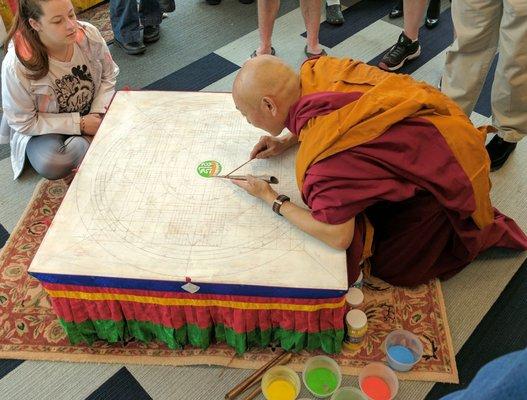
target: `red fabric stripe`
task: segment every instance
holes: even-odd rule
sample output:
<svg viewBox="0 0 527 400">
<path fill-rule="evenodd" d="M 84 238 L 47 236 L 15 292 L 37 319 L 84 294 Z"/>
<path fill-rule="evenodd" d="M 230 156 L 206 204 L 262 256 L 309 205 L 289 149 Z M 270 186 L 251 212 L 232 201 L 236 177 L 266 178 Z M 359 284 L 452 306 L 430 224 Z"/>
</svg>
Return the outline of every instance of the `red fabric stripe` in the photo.
<svg viewBox="0 0 527 400">
<path fill-rule="evenodd" d="M 223 324 L 240 333 L 251 331 L 257 328 L 264 330 L 275 327 L 302 332 L 315 333 L 330 329 L 343 329 L 345 308 L 326 309 L 313 312 L 272 310 L 244 310 L 221 307 L 167 306 L 120 301 L 91 301 L 74 299 L 52 298 L 53 308 L 58 317 L 68 322 L 80 323 L 89 320 L 108 320 L 119 321 L 128 320 L 147 321 L 176 329 L 188 324 L 193 324 L 203 329 L 216 324 Z"/>
<path fill-rule="evenodd" d="M 272 297 L 242 296 L 189 293 L 182 293 L 162 291 L 152 291 L 133 289 L 122 289 L 112 288 L 57 284 L 42 282 L 44 289 L 56 291 L 69 291 L 74 292 L 97 293 L 128 294 L 132 295 L 162 298 L 192 299 L 207 300 L 237 301 L 239 302 L 262 303 L 295 304 L 305 305 L 328 304 L 333 304 L 341 302 L 343 297 L 319 299 L 307 299 Z"/>
</svg>

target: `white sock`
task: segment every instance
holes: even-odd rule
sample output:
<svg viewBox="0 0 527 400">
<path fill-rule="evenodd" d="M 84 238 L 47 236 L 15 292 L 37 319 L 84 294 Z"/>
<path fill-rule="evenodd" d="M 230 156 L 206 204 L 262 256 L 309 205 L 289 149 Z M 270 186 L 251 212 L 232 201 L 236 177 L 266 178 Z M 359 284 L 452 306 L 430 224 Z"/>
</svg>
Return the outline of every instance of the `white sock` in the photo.
<svg viewBox="0 0 527 400">
<path fill-rule="evenodd" d="M 329 6 L 336 5 L 340 5 L 340 0 L 326 0 L 327 5 Z"/>
<path fill-rule="evenodd" d="M 412 41 L 412 43 L 414 43 L 418 41 L 418 37 L 417 39 L 413 40 L 415 39 L 411 39 Z M 403 31 L 404 35 L 408 38 L 410 37 Z"/>
</svg>

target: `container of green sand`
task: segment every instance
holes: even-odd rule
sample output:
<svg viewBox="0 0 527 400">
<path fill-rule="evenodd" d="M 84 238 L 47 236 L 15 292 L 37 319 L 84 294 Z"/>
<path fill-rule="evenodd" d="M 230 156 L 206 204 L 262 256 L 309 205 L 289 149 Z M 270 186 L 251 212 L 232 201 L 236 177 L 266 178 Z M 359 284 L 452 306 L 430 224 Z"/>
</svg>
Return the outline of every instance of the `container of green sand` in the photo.
<svg viewBox="0 0 527 400">
<path fill-rule="evenodd" d="M 302 376 L 304 384 L 311 393 L 318 398 L 326 398 L 330 396 L 340 387 L 342 378 L 340 367 L 334 360 L 326 356 L 316 356 L 307 360 L 303 372 Z"/>
</svg>

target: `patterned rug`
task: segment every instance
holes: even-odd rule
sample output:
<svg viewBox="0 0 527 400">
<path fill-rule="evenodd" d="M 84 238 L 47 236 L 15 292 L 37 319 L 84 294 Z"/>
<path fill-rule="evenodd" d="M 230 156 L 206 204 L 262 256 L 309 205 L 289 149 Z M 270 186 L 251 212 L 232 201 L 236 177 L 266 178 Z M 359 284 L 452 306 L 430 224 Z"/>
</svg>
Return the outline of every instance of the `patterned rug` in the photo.
<svg viewBox="0 0 527 400">
<path fill-rule="evenodd" d="M 42 180 L 38 185 L 29 204 L 0 255 L 0 358 L 81 362 L 176 365 L 212 364 L 240 368 L 258 369 L 262 364 L 275 356 L 275 348 L 257 349 L 247 352 L 239 358 L 229 346 L 217 344 L 205 350 L 186 348 L 182 350 L 171 350 L 159 343 L 142 343 L 131 340 L 117 345 L 111 345 L 101 341 L 92 345 L 71 345 L 53 312 L 47 295 L 37 280 L 29 276 L 26 271 L 54 216 L 68 188 L 67 182 Z M 398 374 L 401 380 L 420 380 L 458 383 L 458 377 L 454 353 L 440 285 L 437 281 L 411 289 L 393 287 L 375 278 L 369 278 L 364 284 L 365 310 L 368 316 L 369 329 L 363 347 L 355 352 L 346 351 L 333 356 L 342 368 L 344 374 L 357 375 L 363 366 L 372 361 L 385 361 L 385 356 L 381 346 L 387 334 L 394 329 L 403 328 L 411 331 L 419 336 L 424 346 L 424 356 L 411 372 Z M 305 362 L 314 353 L 302 352 L 294 355 L 291 366 L 297 371 L 301 371 Z"/>
<path fill-rule="evenodd" d="M 109 3 L 105 1 L 105 3 L 95 6 L 85 11 L 81 12 L 78 16 L 78 20 L 89 22 L 98 28 L 101 33 L 107 44 L 111 44 L 113 42 L 114 38 L 110 20 L 109 9 Z"/>
</svg>

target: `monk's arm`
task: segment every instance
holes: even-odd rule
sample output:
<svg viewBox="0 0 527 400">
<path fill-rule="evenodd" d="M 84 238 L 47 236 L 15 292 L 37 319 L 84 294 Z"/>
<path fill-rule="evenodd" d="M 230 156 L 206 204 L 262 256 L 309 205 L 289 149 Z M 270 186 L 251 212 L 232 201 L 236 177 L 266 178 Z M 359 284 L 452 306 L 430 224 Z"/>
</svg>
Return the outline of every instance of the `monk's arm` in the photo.
<svg viewBox="0 0 527 400">
<path fill-rule="evenodd" d="M 354 217 L 345 223 L 335 225 L 329 224 L 316 220 L 308 210 L 298 206 L 289 201 L 283 203 L 280 209 L 280 213 L 290 222 L 301 230 L 318 239 L 330 246 L 337 249 L 345 250 L 350 246 L 353 239 L 355 223 Z M 278 193 L 270 191 L 261 198 L 271 207 Z"/>
</svg>

